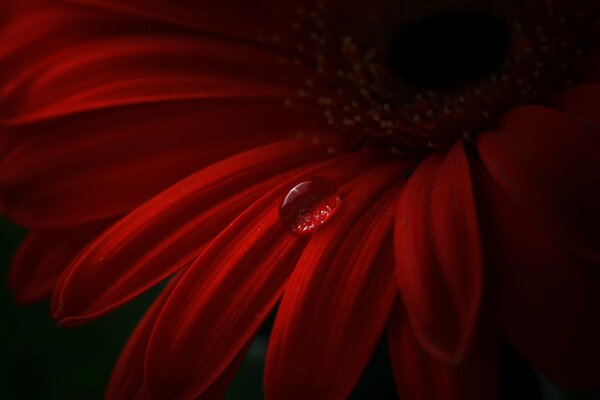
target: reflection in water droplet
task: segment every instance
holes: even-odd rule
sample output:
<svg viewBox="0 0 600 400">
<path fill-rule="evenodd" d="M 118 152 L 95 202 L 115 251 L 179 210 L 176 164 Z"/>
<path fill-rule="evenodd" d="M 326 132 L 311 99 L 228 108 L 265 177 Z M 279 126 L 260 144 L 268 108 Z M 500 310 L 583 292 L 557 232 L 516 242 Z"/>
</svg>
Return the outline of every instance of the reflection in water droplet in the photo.
<svg viewBox="0 0 600 400">
<path fill-rule="evenodd" d="M 341 203 L 340 195 L 337 185 L 330 179 L 323 177 L 313 177 L 295 185 L 287 194 L 283 200 L 279 210 L 280 219 L 288 228 L 297 233 L 304 234 L 311 232 L 331 218 L 331 217 L 338 209 Z"/>
</svg>

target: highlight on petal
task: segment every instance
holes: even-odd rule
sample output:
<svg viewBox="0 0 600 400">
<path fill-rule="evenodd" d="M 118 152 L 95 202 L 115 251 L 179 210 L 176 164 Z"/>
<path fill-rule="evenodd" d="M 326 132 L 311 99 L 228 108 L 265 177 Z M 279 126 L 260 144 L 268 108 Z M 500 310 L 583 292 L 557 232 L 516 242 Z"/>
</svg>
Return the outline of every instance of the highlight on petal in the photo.
<svg viewBox="0 0 600 400">
<path fill-rule="evenodd" d="M 476 332 L 464 359 L 458 364 L 446 363 L 430 356 L 421 347 L 412 331 L 399 301 L 392 314 L 389 326 L 388 338 L 390 357 L 398 393 L 403 400 L 479 400 L 483 399 L 490 400 L 498 399 L 500 391 L 500 357 L 499 344 L 488 331 Z"/>
<path fill-rule="evenodd" d="M 370 359 L 385 327 L 397 290 L 393 275 L 392 231 L 395 205 L 401 185 L 401 174 L 410 167 L 401 163 L 394 163 L 367 172 L 349 183 L 343 201 L 343 205 L 330 229 L 315 233 L 303 253 L 288 283 L 276 317 L 268 348 L 265 375 L 265 394 L 268 399 L 343 399 L 348 397 Z"/>
<path fill-rule="evenodd" d="M 290 185 L 309 176 L 324 176 L 341 185 L 378 161 L 375 155 L 358 153 L 308 167 L 282 181 L 251 206 L 234 221 L 214 240 L 187 271 L 171 296 L 160 316 L 151 338 L 146 363 L 146 383 L 149 392 L 157 398 L 192 398 L 203 393 L 210 382 L 214 380 L 255 332 L 275 305 L 283 290 L 286 282 L 306 244 L 307 236 L 294 234 L 280 221 L 278 213 L 279 203 Z M 334 223 L 335 217 L 319 230 L 324 231 Z"/>
<path fill-rule="evenodd" d="M 600 388 L 600 347 L 597 342 L 600 335 L 600 315 L 597 308 L 600 303 L 600 273 L 595 265 L 583 262 L 556 242 L 544 227 L 532 222 L 481 165 L 475 169 L 482 216 L 486 223 L 482 228 L 487 257 L 490 307 L 497 324 L 508 341 L 528 363 L 556 382 L 570 387 L 583 389 Z"/>
<path fill-rule="evenodd" d="M 479 138 L 477 145 L 483 162 L 499 185 L 525 214 L 541 226 L 562 244 L 582 257 L 595 262 L 600 261 L 600 193 L 600 141 L 592 128 L 577 123 L 565 115 L 547 108 L 536 106 L 526 106 L 512 110 L 503 116 L 496 131 L 483 133 Z"/>
<path fill-rule="evenodd" d="M 191 101 L 120 108 L 85 114 L 50 122 L 13 128 L 9 131 L 11 141 L 0 163 L 0 197 L 7 217 L 23 225 L 51 227 L 77 224 L 129 211 L 167 187 L 206 166 L 242 151 L 269 143 L 294 138 L 300 129 L 308 136 L 319 128 L 321 122 L 303 112 L 286 107 L 281 100 L 253 99 Z"/>
<path fill-rule="evenodd" d="M 204 244 L 222 231 L 243 209 L 251 204 L 274 184 L 269 178 L 306 164 L 328 158 L 327 146 L 336 144 L 338 140 L 322 138 L 322 145 L 316 145 L 310 139 L 286 141 L 254 149 L 222 161 L 196 173 L 168 189 L 129 214 L 85 249 L 73 263 L 55 294 L 53 304 L 54 317 L 64 324 L 74 324 L 84 322 L 102 315 L 136 296 L 193 260 L 199 253 Z M 284 178 L 273 178 L 276 182 Z"/>
<path fill-rule="evenodd" d="M 396 258 L 396 273 L 401 293 L 413 331 L 421 344 L 431 355 L 443 360 L 457 362 L 462 359 L 468 346 L 476 322 L 482 294 L 483 278 L 482 253 L 469 164 L 462 143 L 457 143 L 452 147 L 447 156 L 433 155 L 422 162 L 410 177 L 400 197 L 397 210 L 394 235 Z"/>
<path fill-rule="evenodd" d="M 10 288 L 16 300 L 21 303 L 28 303 L 42 300 L 50 296 L 61 273 L 66 270 L 69 264 L 83 248 L 104 230 L 113 223 L 115 219 L 108 219 L 71 227 L 56 229 L 41 229 L 30 232 L 19 249 L 12 264 L 8 277 Z"/>
</svg>

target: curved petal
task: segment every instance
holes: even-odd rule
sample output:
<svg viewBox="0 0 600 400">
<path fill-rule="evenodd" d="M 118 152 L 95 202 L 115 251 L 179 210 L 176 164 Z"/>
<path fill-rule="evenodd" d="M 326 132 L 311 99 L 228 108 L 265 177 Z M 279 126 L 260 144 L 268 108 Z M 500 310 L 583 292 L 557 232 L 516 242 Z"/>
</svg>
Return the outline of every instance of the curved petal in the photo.
<svg viewBox="0 0 600 400">
<path fill-rule="evenodd" d="M 532 223 L 497 184 L 484 167 L 480 165 L 475 176 L 479 190 L 484 234 L 490 286 L 490 305 L 494 307 L 495 316 L 502 331 L 512 346 L 533 366 L 555 381 L 571 387 L 600 388 L 600 347 L 597 342 L 600 335 L 600 315 L 597 308 L 600 303 L 600 272 L 579 260 L 551 239 L 544 228 Z"/>
<path fill-rule="evenodd" d="M 47 123 L 31 125 L 12 130 L 7 152 L 0 161 L 0 202 L 8 218 L 27 226 L 61 226 L 77 224 L 125 212 L 130 210 L 180 179 L 208 165 L 238 152 L 268 143 L 293 138 L 299 131 L 314 132 L 320 123 L 305 113 L 286 107 L 280 100 L 241 99 L 236 101 L 212 100 L 150 105 L 108 110 Z"/>
<path fill-rule="evenodd" d="M 293 234 L 280 222 L 278 214 L 279 202 L 287 189 L 300 179 L 316 174 L 330 178 L 336 182 L 343 183 L 377 161 L 372 156 L 360 153 L 353 156 L 343 157 L 328 163 L 311 166 L 295 176 L 286 178 L 242 214 L 209 245 L 183 277 L 181 283 L 177 286 L 160 316 L 151 338 L 146 363 L 146 386 L 154 398 L 192 398 L 201 394 L 254 333 L 272 309 L 282 292 L 285 283 L 306 243 L 306 236 Z"/>
<path fill-rule="evenodd" d="M 344 199 L 335 223 L 330 229 L 315 233 L 299 261 L 288 283 L 278 311 L 268 347 L 265 374 L 265 394 L 268 399 L 346 399 L 368 363 L 385 327 L 397 290 L 394 280 L 392 233 L 395 204 L 401 184 L 395 184 L 400 178 L 403 166 L 399 163 L 392 169 L 374 171 L 362 177 L 364 182 L 357 183 Z M 395 186 L 386 192 L 390 185 Z"/>
<path fill-rule="evenodd" d="M 289 67 L 279 62 L 276 54 L 235 42 L 220 40 L 216 38 L 161 33 L 157 34 L 140 34 L 91 40 L 65 49 L 46 59 L 37 60 L 28 67 L 32 73 L 27 70 L 20 73 L 31 77 L 20 84 L 14 80 L 8 81 L 15 93 L 7 98 L 8 106 L 3 108 L 8 114 L 11 104 L 15 110 L 0 122 L 11 125 L 35 122 L 91 110 L 135 104 L 163 102 L 180 100 L 252 97 L 283 97 L 295 95 L 297 88 L 283 83 L 292 75 Z M 44 68 L 39 68 L 38 63 L 44 63 Z"/>
<path fill-rule="evenodd" d="M 456 362 L 461 360 L 466 350 L 476 321 L 481 299 L 483 282 L 482 254 L 469 165 L 463 146 L 460 142 L 452 147 L 447 156 L 433 155 L 422 162 L 409 179 L 400 197 L 395 226 L 396 274 L 412 328 L 422 346 L 432 355 L 443 360 Z"/>
<path fill-rule="evenodd" d="M 146 391 L 144 381 L 144 364 L 148 342 L 156 321 L 175 285 L 180 279 L 182 274 L 178 274 L 170 282 L 143 317 L 130 337 L 114 368 L 105 393 L 105 398 L 113 400 L 147 399 L 149 397 Z M 206 400 L 223 398 L 234 376 L 246 353 L 247 346 L 211 385 L 200 399 Z"/>
<path fill-rule="evenodd" d="M 578 124 L 563 114 L 543 107 L 527 106 L 509 111 L 501 120 L 497 131 L 487 132 L 480 136 L 477 144 L 483 162 L 499 185 L 515 202 L 524 213 L 546 229 L 560 242 L 581 256 L 593 261 L 600 261 L 600 189 L 600 144 L 595 133 L 588 127 Z"/>
<path fill-rule="evenodd" d="M 35 230 L 30 232 L 18 251 L 12 264 L 8 277 L 10 288 L 17 301 L 21 303 L 35 302 L 49 297 L 60 275 L 82 249 L 105 229 L 113 223 L 115 219 L 108 219 L 60 229 L 53 229 Z"/>
<path fill-rule="evenodd" d="M 402 400 L 479 400 L 483 399 L 492 400 L 499 398 L 500 386 L 500 359 L 499 344 L 489 335 L 477 332 L 464 360 L 457 364 L 449 364 L 433 358 L 422 349 L 411 330 L 405 315 L 399 303 L 393 313 L 390 321 L 388 338 L 390 357 L 398 392 Z"/>
<path fill-rule="evenodd" d="M 84 322 L 104 314 L 134 297 L 193 260 L 199 253 L 203 245 L 218 234 L 246 207 L 268 190 L 269 182 L 261 183 L 271 176 L 287 171 L 295 167 L 327 157 L 326 144 L 319 146 L 310 141 L 298 139 L 279 143 L 252 150 L 223 161 L 201 171 L 176 184 L 129 214 L 85 249 L 73 263 L 55 294 L 53 303 L 54 317 L 64 324 L 74 324 Z"/>
</svg>

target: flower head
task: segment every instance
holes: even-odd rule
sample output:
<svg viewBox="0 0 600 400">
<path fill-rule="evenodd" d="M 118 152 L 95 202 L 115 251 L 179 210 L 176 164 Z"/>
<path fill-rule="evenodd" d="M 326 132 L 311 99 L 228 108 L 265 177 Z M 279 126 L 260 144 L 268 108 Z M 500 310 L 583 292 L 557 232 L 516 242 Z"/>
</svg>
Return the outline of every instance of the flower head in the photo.
<svg viewBox="0 0 600 400">
<path fill-rule="evenodd" d="M 600 168 L 598 63 L 594 6 L 585 2 L 545 1 L 478 4 L 441 0 L 425 6 L 415 2 L 240 2 L 189 4 L 181 1 L 82 0 L 65 3 L 34 2 L 10 8 L 0 51 L 0 134 L 0 211 L 32 230 L 10 272 L 16 297 L 27 302 L 53 293 L 53 315 L 64 326 L 96 319 L 171 276 L 170 282 L 135 330 L 113 373 L 106 397 L 194 398 L 222 395 L 260 325 L 278 305 L 267 354 L 265 389 L 268 399 L 345 398 L 351 392 L 386 327 L 398 393 L 404 398 L 496 398 L 498 394 L 498 339 L 503 336 L 526 360 L 553 379 L 570 385 L 597 386 L 600 324 L 597 311 L 600 251 Z"/>
</svg>

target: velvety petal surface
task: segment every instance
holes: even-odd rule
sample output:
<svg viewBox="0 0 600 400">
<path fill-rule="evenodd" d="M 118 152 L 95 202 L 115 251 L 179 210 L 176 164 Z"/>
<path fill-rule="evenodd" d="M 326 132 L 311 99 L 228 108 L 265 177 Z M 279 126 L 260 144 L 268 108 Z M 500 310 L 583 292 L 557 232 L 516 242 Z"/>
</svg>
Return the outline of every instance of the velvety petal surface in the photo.
<svg viewBox="0 0 600 400">
<path fill-rule="evenodd" d="M 489 298 L 501 331 L 511 344 L 529 363 L 556 382 L 573 387 L 600 388 L 600 347 L 597 342 L 600 335 L 600 315 L 597 308 L 600 303 L 600 271 L 577 258 L 552 239 L 545 228 L 534 223 L 495 182 L 482 165 L 477 176 L 477 184 L 480 194 L 484 236 L 490 285 Z"/>
<path fill-rule="evenodd" d="M 559 241 L 581 256 L 594 261 L 600 261 L 600 193 L 600 143 L 592 127 L 579 124 L 560 112 L 537 106 L 525 106 L 513 110 L 504 115 L 495 131 L 483 133 L 478 140 L 478 149 L 485 165 L 501 187 L 527 216 L 542 226 Z"/>
<path fill-rule="evenodd" d="M 352 188 L 343 199 L 342 208 L 330 229 L 315 233 L 303 253 L 288 283 L 276 317 L 268 348 L 265 375 L 265 394 L 267 399 L 343 399 L 347 398 L 370 359 L 387 321 L 397 290 L 394 278 L 392 235 L 395 206 L 401 184 L 401 173 L 410 166 L 396 163 L 370 172 L 351 182 Z"/>
<path fill-rule="evenodd" d="M 8 277 L 10 288 L 16 300 L 21 303 L 27 303 L 42 300 L 50 296 L 59 276 L 82 249 L 114 221 L 113 218 L 60 229 L 41 229 L 30 232 L 16 254 L 11 267 Z"/>
<path fill-rule="evenodd" d="M 412 332 L 402 307 L 398 304 L 393 313 L 389 326 L 388 338 L 390 357 L 398 393 L 403 400 L 479 400 L 483 399 L 490 400 L 498 399 L 500 390 L 500 364 L 499 343 L 488 333 L 476 332 L 472 343 L 468 350 L 465 358 L 458 364 L 445 363 L 432 357 L 423 350 Z"/>
<path fill-rule="evenodd" d="M 114 368 L 104 397 L 112 400 L 148 399 L 148 395 L 144 383 L 144 364 L 148 342 L 157 319 L 174 286 L 180 280 L 181 273 L 175 276 L 148 310 L 130 337 Z M 223 399 L 236 372 L 246 353 L 247 348 L 242 351 L 226 369 L 210 386 L 200 398 L 204 400 Z"/>
<path fill-rule="evenodd" d="M 199 253 L 203 245 L 218 234 L 241 212 L 270 188 L 260 183 L 271 177 L 302 165 L 328 157 L 327 145 L 335 144 L 335 140 L 324 140 L 322 145 L 316 145 L 309 139 L 297 139 L 257 148 L 225 160 L 192 175 L 146 203 L 122 219 L 83 251 L 67 273 L 55 295 L 53 305 L 54 317 L 64 324 L 80 323 L 104 314 L 142 292 L 193 260 Z"/>
<path fill-rule="evenodd" d="M 469 165 L 462 143 L 456 143 L 446 155 L 433 155 L 424 160 L 410 177 L 400 197 L 396 217 L 394 238 L 396 259 L 396 273 L 401 293 L 413 331 L 421 344 L 430 354 L 443 360 L 456 362 L 462 359 L 468 346 L 477 317 L 482 293 L 483 279 L 482 254 Z"/>
<path fill-rule="evenodd" d="M 272 309 L 280 296 L 287 280 L 305 246 L 307 237 L 293 233 L 279 220 L 278 209 L 281 201 L 289 188 L 294 186 L 300 179 L 315 175 L 327 177 L 341 185 L 377 161 L 371 155 L 359 154 L 334 160 L 324 164 L 311 166 L 293 177 L 285 179 L 233 221 L 227 229 L 212 242 L 185 274 L 171 296 L 160 316 L 151 338 L 146 363 L 146 385 L 155 398 L 174 398 L 188 399 L 200 395 L 233 358 L 254 333 Z"/>
<path fill-rule="evenodd" d="M 62 226 L 80 223 L 128 211 L 178 180 L 212 163 L 242 151 L 271 142 L 293 138 L 300 129 L 307 134 L 318 129 L 320 123 L 304 113 L 285 107 L 280 100 L 242 99 L 233 101 L 211 100 L 149 105 L 107 110 L 91 114 L 79 115 L 53 122 L 32 125 L 12 130 L 7 152 L 0 162 L 0 202 L 9 218 L 21 224 L 31 226 Z"/>
</svg>

